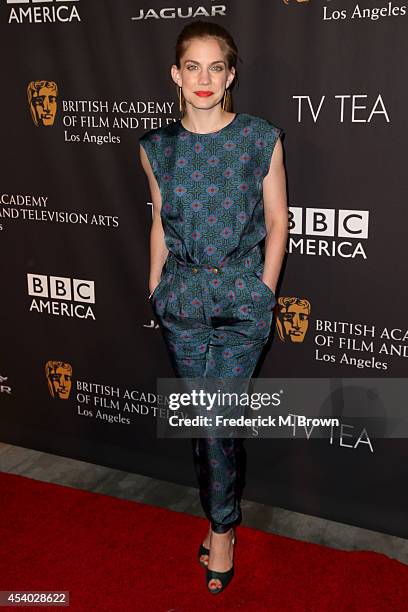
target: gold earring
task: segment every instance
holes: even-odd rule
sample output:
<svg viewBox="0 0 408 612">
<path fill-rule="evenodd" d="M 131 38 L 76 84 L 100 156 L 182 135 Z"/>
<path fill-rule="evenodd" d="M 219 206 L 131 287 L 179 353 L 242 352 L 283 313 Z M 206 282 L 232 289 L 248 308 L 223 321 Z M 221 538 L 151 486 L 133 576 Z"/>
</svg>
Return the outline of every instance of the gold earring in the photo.
<svg viewBox="0 0 408 612">
<path fill-rule="evenodd" d="M 183 109 L 182 106 L 182 89 L 179 85 L 178 91 L 179 103 L 179 110 L 181 113 Z"/>
<path fill-rule="evenodd" d="M 225 108 L 225 105 L 227 90 L 225 90 L 224 93 L 222 104 L 222 109 L 224 112 Z"/>
</svg>

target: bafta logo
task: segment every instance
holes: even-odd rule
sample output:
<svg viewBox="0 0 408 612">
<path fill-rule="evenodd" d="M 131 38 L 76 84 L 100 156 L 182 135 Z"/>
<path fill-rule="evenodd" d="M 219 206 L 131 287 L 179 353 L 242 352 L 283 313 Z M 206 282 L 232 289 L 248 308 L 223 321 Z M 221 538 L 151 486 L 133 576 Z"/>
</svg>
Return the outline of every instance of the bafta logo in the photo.
<svg viewBox="0 0 408 612">
<path fill-rule="evenodd" d="M 72 366 L 68 363 L 62 361 L 50 360 L 45 363 L 45 371 L 48 384 L 48 387 L 51 397 L 62 399 L 68 399 L 70 394 L 72 382 Z"/>
<path fill-rule="evenodd" d="M 31 81 L 27 88 L 28 103 L 33 121 L 37 127 L 48 126 L 53 126 L 57 109 L 57 101 L 58 89 L 57 84 L 53 81 L 43 81 Z"/>
<path fill-rule="evenodd" d="M 282 342 L 286 342 L 288 340 L 293 343 L 300 343 L 304 340 L 309 324 L 309 318 L 311 311 L 311 305 L 309 300 L 295 297 L 278 297 L 278 310 L 276 324 L 279 337 Z"/>
</svg>

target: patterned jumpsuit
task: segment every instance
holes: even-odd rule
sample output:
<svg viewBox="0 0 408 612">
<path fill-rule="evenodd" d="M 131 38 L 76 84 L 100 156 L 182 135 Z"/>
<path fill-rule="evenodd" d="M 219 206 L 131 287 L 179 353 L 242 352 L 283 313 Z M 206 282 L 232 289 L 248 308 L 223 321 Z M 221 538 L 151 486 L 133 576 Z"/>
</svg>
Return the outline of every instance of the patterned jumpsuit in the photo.
<svg viewBox="0 0 408 612">
<path fill-rule="evenodd" d="M 151 296 L 151 305 L 160 325 L 176 377 L 239 377 L 250 378 L 269 335 L 276 300 L 273 292 L 262 280 L 264 259 L 260 243 L 266 234 L 264 217 L 262 183 L 268 171 L 275 143 L 283 130 L 265 119 L 245 113 L 237 113 L 230 123 L 216 132 L 204 134 L 190 132 L 183 127 L 180 120 L 144 133 L 139 140 L 146 152 L 162 196 L 161 217 L 168 254 L 159 283 Z M 245 453 L 241 438 L 219 438 L 207 437 L 192 439 L 194 461 L 203 509 L 215 532 L 224 533 L 242 520 L 240 504 L 244 478 Z"/>
</svg>

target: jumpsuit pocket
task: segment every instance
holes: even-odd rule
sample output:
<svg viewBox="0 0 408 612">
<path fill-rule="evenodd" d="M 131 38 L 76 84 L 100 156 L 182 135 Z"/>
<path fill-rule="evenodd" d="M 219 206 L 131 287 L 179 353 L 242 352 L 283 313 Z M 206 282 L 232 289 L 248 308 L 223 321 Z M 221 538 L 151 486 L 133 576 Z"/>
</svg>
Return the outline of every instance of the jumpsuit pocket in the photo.
<svg viewBox="0 0 408 612">
<path fill-rule="evenodd" d="M 271 297 L 275 300 L 276 300 L 276 298 L 275 294 L 271 288 L 265 283 L 264 282 L 261 278 L 257 277 L 259 281 L 266 289 L 269 293 Z"/>
<path fill-rule="evenodd" d="M 254 271 L 249 272 L 250 277 L 256 281 L 256 286 L 262 295 L 266 296 L 270 302 L 271 301 L 274 305 L 276 302 L 276 298 L 275 294 L 271 288 L 262 280 L 261 276 L 262 272 Z"/>
<path fill-rule="evenodd" d="M 164 282 L 166 274 L 167 273 L 164 273 L 161 278 L 159 282 L 153 291 L 148 300 L 151 304 L 153 302 L 157 295 Z"/>
</svg>

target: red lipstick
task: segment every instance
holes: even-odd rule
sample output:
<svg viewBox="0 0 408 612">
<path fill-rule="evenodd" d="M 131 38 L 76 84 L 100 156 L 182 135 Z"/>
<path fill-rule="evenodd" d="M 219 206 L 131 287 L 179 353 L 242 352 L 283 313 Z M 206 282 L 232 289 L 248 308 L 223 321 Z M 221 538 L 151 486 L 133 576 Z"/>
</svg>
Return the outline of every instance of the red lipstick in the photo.
<svg viewBox="0 0 408 612">
<path fill-rule="evenodd" d="M 213 95 L 213 92 L 209 91 L 195 91 L 194 93 L 199 96 L 202 97 L 207 97 Z"/>
</svg>

